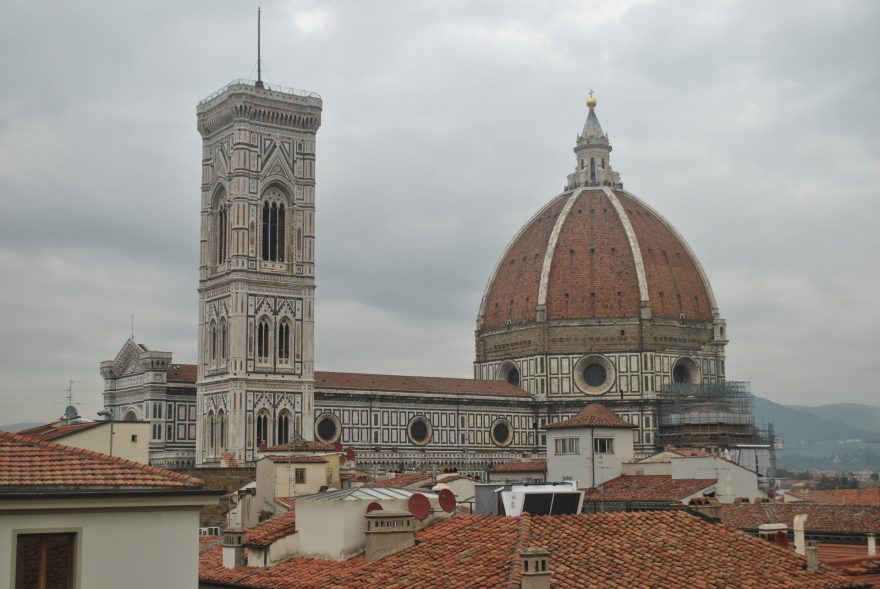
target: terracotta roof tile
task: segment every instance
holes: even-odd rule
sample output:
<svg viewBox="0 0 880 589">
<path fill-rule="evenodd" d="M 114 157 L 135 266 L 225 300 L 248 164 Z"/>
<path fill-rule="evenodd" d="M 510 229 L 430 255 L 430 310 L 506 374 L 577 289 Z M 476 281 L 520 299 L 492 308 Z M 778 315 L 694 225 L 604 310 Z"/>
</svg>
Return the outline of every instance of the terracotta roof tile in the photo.
<svg viewBox="0 0 880 589">
<path fill-rule="evenodd" d="M 714 455 L 710 452 L 701 449 L 695 448 L 667 447 L 665 451 L 674 453 L 682 457 L 698 457 L 702 458 L 707 457 L 713 457 Z"/>
<path fill-rule="evenodd" d="M 279 539 L 295 533 L 296 529 L 295 500 L 290 498 L 287 512 L 276 516 L 256 526 L 245 531 L 244 540 L 244 544 L 248 546 L 267 546 Z"/>
<path fill-rule="evenodd" d="M 169 488 L 194 489 L 204 487 L 204 482 L 200 479 L 183 474 L 83 449 L 66 446 L 18 434 L 0 432 L 0 494 L 51 487 L 71 489 L 146 488 Z"/>
<path fill-rule="evenodd" d="M 335 452 L 335 444 L 330 442 L 312 441 L 306 440 L 302 440 L 289 444 L 276 445 L 259 450 L 259 452 L 265 453 L 270 452 L 307 451 L 314 451 Z"/>
<path fill-rule="evenodd" d="M 603 405 L 597 404 L 590 404 L 582 410 L 575 416 L 569 419 L 558 422 L 547 424 L 545 429 L 557 429 L 590 427 L 627 428 L 635 428 L 635 425 L 620 418 Z"/>
<path fill-rule="evenodd" d="M 221 453 L 221 459 L 223 466 L 228 467 L 234 468 L 239 467 L 239 463 L 235 456 L 230 452 L 226 451 Z"/>
<path fill-rule="evenodd" d="M 316 388 L 320 389 L 341 389 L 371 391 L 392 391 L 443 394 L 472 394 L 529 397 L 527 392 L 504 381 L 438 377 L 353 373 L 315 371 Z"/>
<path fill-rule="evenodd" d="M 742 530 L 756 530 L 761 523 L 785 523 L 792 529 L 794 514 L 808 514 L 804 529 L 808 532 L 847 533 L 880 533 L 880 506 L 848 505 L 828 505 L 805 503 L 780 504 L 776 503 L 763 503 L 759 504 L 745 504 L 723 505 L 722 518 L 725 523 Z"/>
<path fill-rule="evenodd" d="M 557 196 L 541 209 L 516 235 L 504 253 L 486 289 L 478 330 L 505 328 L 509 320 L 515 326 L 535 322 L 544 260 L 549 253 L 551 263 L 546 288 L 546 317 L 548 321 L 564 319 L 638 317 L 640 313 L 640 291 L 634 254 L 621 217 L 602 188 L 592 188 L 583 192 L 573 202 L 557 234 L 554 250 L 548 252 L 554 228 L 569 199 L 570 191 Z M 678 319 L 682 313 L 690 320 L 711 321 L 712 315 L 710 293 L 697 261 L 669 223 L 633 196 L 621 190 L 615 190 L 614 194 L 628 219 L 640 251 L 652 317 Z"/>
<path fill-rule="evenodd" d="M 829 490 L 808 490 L 792 492 L 787 494 L 806 502 L 833 505 L 880 505 L 880 488 L 872 489 L 851 489 Z"/>
<path fill-rule="evenodd" d="M 365 486 L 372 487 L 379 487 L 402 488 L 408 487 L 416 484 L 425 482 L 430 483 L 434 482 L 432 473 L 421 471 L 417 472 L 409 472 L 397 474 L 394 478 L 386 479 L 379 479 L 369 483 Z"/>
<path fill-rule="evenodd" d="M 295 497 L 276 497 L 274 500 L 276 504 L 280 505 L 284 507 L 289 510 L 294 508 L 295 502 Z"/>
<path fill-rule="evenodd" d="M 44 440 L 55 440 L 76 432 L 96 427 L 109 422 L 97 421 L 91 421 L 83 423 L 78 423 L 64 424 L 61 422 L 55 422 L 18 431 L 18 434 L 32 437 Z"/>
<path fill-rule="evenodd" d="M 668 475 L 648 475 L 628 476 L 624 475 L 607 481 L 600 486 L 586 490 L 584 501 L 678 501 L 715 485 L 716 481 L 712 479 L 674 479 Z"/>
<path fill-rule="evenodd" d="M 491 472 L 498 473 L 536 473 L 534 472 L 546 473 L 547 469 L 547 459 L 536 459 L 538 460 L 520 461 L 512 461 L 496 465 L 492 467 Z"/>
<path fill-rule="evenodd" d="M 709 589 L 720 587 L 795 589 L 841 589 L 858 584 L 849 578 L 824 566 L 815 571 L 805 570 L 802 556 L 722 525 L 715 525 L 677 510 L 568 516 L 512 517 L 462 515 L 443 520 L 417 532 L 417 544 L 371 564 L 362 556 L 341 562 L 296 557 L 266 570 L 253 567 L 222 568 L 220 547 L 207 550 L 200 555 L 200 578 L 205 582 L 235 583 L 244 587 L 281 589 L 412 588 L 519 588 L 522 575 L 519 553 L 529 546 L 542 546 L 550 551 L 551 586 L 555 589 L 579 588 L 592 589 L 682 587 Z"/>
<path fill-rule="evenodd" d="M 170 364 L 166 370 L 166 382 L 182 382 L 195 384 L 197 379 L 197 365 L 193 364 Z"/>
<path fill-rule="evenodd" d="M 272 455 L 263 457 L 274 463 L 296 464 L 305 463 L 328 463 L 328 460 L 321 456 L 317 455 Z"/>
</svg>

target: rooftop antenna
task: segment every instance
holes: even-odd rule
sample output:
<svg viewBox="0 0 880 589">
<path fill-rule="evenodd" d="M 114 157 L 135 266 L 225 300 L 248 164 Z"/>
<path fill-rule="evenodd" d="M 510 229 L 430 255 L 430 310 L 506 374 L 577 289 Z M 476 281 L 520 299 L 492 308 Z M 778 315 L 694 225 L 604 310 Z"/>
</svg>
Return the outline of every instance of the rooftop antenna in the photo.
<svg viewBox="0 0 880 589">
<path fill-rule="evenodd" d="M 68 387 L 64 389 L 67 394 L 65 395 L 66 405 L 65 411 L 62 420 L 69 421 L 79 417 L 78 412 L 73 402 L 73 384 L 82 381 L 76 381 L 70 378 L 68 382 Z"/>
<path fill-rule="evenodd" d="M 134 330 L 134 314 L 131 314 L 131 333 L 130 337 L 134 342 L 134 335 L 135 331 Z"/>
<path fill-rule="evenodd" d="M 73 385 L 76 383 L 80 383 L 83 381 L 77 381 L 69 378 L 68 382 L 68 386 L 64 390 L 66 393 L 65 397 L 67 405 L 74 405 L 73 398 Z"/>
<path fill-rule="evenodd" d="M 255 84 L 256 88 L 263 88 L 263 83 L 261 77 L 261 7 L 262 6 L 258 5 L 258 14 L 257 57 L 257 80 Z"/>
</svg>

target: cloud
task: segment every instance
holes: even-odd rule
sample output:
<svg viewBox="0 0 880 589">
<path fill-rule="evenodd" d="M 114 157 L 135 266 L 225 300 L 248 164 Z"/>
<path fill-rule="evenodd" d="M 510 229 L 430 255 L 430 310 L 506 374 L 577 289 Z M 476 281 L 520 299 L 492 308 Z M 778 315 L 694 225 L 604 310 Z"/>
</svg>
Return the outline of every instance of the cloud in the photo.
<svg viewBox="0 0 880 589">
<path fill-rule="evenodd" d="M 558 193 L 575 162 L 571 150 L 584 119 L 586 90 L 597 90 L 599 116 L 614 145 L 613 160 L 627 187 L 665 215 L 689 241 L 710 276 L 731 335 L 727 371 L 776 401 L 818 403 L 832 399 L 874 403 L 879 364 L 871 336 L 880 326 L 875 297 L 880 279 L 870 260 L 880 246 L 875 224 L 880 121 L 878 69 L 880 6 L 873 2 L 464 2 L 263 2 L 263 79 L 321 92 L 325 107 L 318 137 L 317 367 L 465 376 L 471 372 L 474 321 L 483 286 L 504 245 L 533 212 Z M 134 312 L 138 339 L 152 348 L 173 351 L 178 362 L 195 360 L 200 139 L 195 129 L 194 104 L 231 80 L 256 73 L 254 8 L 229 0 L 216 2 L 45 4 L 17 1 L 7 7 L 0 28 L 0 195 L 0 270 L 8 277 L 0 294 L 0 412 L 7 421 L 52 419 L 70 377 L 90 412 L 100 406 L 99 361 L 113 357 L 127 336 Z"/>
</svg>

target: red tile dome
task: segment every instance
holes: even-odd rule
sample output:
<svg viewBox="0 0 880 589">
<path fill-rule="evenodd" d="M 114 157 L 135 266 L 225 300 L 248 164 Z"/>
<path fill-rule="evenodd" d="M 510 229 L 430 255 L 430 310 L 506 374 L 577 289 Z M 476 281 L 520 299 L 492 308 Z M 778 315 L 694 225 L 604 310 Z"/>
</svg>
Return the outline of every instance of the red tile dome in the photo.
<svg viewBox="0 0 880 589">
<path fill-rule="evenodd" d="M 618 188 L 594 186 L 568 190 L 550 201 L 514 237 L 491 276 L 483 296 L 478 318 L 478 331 L 531 323 L 544 318 L 548 321 L 651 317 L 711 322 L 717 311 L 712 290 L 698 261 L 689 247 L 668 221 L 635 196 Z"/>
</svg>

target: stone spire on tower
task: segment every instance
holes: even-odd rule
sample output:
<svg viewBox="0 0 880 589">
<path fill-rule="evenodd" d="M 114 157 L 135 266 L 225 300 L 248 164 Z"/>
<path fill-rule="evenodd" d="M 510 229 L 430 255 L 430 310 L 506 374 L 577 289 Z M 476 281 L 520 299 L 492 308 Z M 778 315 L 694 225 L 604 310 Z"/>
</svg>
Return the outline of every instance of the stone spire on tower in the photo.
<svg viewBox="0 0 880 589">
<path fill-rule="evenodd" d="M 566 189 L 587 186 L 599 186 L 622 187 L 619 174 L 612 169 L 610 163 L 610 153 L 612 149 L 607 135 L 603 130 L 595 113 L 597 101 L 590 89 L 587 104 L 589 111 L 582 133 L 578 135 L 574 151 L 576 155 L 576 169 L 568 178 Z"/>
</svg>

